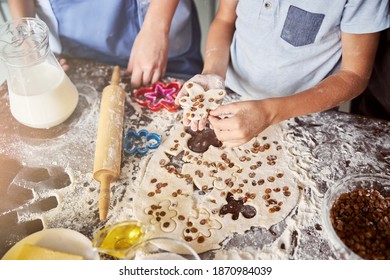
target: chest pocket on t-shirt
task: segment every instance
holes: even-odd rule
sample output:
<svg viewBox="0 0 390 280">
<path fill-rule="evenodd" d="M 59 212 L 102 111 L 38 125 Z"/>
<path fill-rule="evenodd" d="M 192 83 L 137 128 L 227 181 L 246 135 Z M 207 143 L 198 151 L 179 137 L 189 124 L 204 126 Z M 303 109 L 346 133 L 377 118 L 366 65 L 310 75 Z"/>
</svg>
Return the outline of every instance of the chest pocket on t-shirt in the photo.
<svg viewBox="0 0 390 280">
<path fill-rule="evenodd" d="M 312 13 L 291 5 L 289 8 L 285 22 L 282 30 L 281 37 L 283 39 L 290 44 L 296 47 L 303 46 L 310 44 L 314 42 L 322 23 L 325 16 L 324 14 Z"/>
</svg>

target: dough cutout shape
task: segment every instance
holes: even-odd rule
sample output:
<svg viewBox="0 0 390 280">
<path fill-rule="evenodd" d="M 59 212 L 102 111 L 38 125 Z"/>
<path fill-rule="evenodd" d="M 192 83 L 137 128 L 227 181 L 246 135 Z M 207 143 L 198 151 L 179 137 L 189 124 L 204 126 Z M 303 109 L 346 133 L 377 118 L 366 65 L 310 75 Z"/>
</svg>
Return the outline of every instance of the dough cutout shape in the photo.
<svg viewBox="0 0 390 280">
<path fill-rule="evenodd" d="M 186 90 L 187 93 L 179 99 L 179 103 L 183 109 L 183 114 L 190 120 L 198 120 L 203 119 L 207 117 L 210 111 L 216 109 L 221 103 L 226 94 L 226 91 L 222 89 L 212 89 L 205 91 L 202 86 L 193 82 L 189 81 L 184 84 L 183 86 Z"/>
<path fill-rule="evenodd" d="M 176 238 L 184 241 L 199 253 L 220 248 L 225 238 L 234 232 L 242 234 L 253 226 L 268 228 L 286 218 L 292 211 L 298 203 L 302 187 L 297 177 L 289 167 L 290 163 L 289 156 L 283 144 L 283 137 L 281 127 L 277 125 L 271 126 L 249 142 L 237 148 L 217 147 L 211 145 L 205 153 L 196 153 L 190 150 L 187 144 L 191 136 L 182 124 L 173 128 L 170 134 L 156 151 L 152 154 L 147 162 L 134 199 L 134 210 L 135 218 L 147 224 L 154 224 L 155 228 L 154 236 L 164 236 Z M 150 210 L 160 206 L 164 213 L 157 214 Z"/>
</svg>

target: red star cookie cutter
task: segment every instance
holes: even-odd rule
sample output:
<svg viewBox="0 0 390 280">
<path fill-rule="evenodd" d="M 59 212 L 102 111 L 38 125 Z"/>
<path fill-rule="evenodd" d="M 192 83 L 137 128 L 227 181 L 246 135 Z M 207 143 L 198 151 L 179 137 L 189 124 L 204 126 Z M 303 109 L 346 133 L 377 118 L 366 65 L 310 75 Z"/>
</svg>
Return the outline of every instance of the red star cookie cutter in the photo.
<svg viewBox="0 0 390 280">
<path fill-rule="evenodd" d="M 180 83 L 174 82 L 170 82 L 166 84 L 160 82 L 156 82 L 149 87 L 145 87 L 137 89 L 133 93 L 135 101 L 142 106 L 150 108 L 151 111 L 155 112 L 160 110 L 164 108 L 171 112 L 175 112 L 180 106 L 175 104 L 175 98 L 181 87 Z"/>
</svg>

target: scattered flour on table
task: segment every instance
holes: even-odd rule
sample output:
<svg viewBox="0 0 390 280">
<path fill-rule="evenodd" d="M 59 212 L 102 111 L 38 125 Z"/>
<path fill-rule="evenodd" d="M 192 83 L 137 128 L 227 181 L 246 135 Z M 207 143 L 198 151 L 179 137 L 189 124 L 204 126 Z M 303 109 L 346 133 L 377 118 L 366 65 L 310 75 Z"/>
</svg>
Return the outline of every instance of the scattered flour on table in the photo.
<svg viewBox="0 0 390 280">
<path fill-rule="evenodd" d="M 282 221 L 268 228 L 250 227 L 244 232 L 230 232 L 221 243 L 219 249 L 202 253 L 201 257 L 205 259 L 324 259 L 335 258 L 332 245 L 328 241 L 326 232 L 322 225 L 321 208 L 322 199 L 327 189 L 340 179 L 356 173 L 390 173 L 390 129 L 387 123 L 377 122 L 374 132 L 361 129 L 366 123 L 358 123 L 349 115 L 336 115 L 338 119 L 332 119 L 336 114 L 322 113 L 293 119 L 282 123 L 283 143 L 288 151 L 288 167 L 297 177 L 302 184 L 303 188 L 299 201 L 292 213 Z M 11 133 L 24 133 L 22 140 L 0 138 L 0 154 L 15 158 L 21 163 L 23 170 L 46 169 L 50 178 L 44 176 L 39 180 L 32 181 L 22 175 L 16 176 L 13 182 L 17 186 L 33 190 L 33 197 L 25 203 L 0 213 L 0 217 L 16 214 L 21 224 L 40 218 L 46 228 L 65 227 L 79 231 L 91 239 L 96 231 L 106 225 L 134 218 L 132 205 L 148 161 L 155 151 L 144 157 L 122 154 L 122 169 L 120 179 L 111 185 L 112 193 L 108 219 L 104 224 L 99 221 L 97 202 L 99 186 L 92 178 L 92 174 L 99 104 L 96 89 L 83 85 L 81 91 L 80 108 L 70 120 L 52 132 L 56 137 L 49 137 L 46 132 L 38 133 L 34 130 L 15 130 Z M 153 113 L 135 104 L 128 94 L 126 102 L 124 133 L 129 129 L 146 129 L 167 139 L 171 130 L 181 119 L 180 112 L 172 113 L 165 111 Z M 45 211 L 33 207 L 36 203 L 54 196 L 59 204 Z M 0 115 L 10 122 L 4 122 L 2 129 L 13 130 L 5 123 L 12 123 L 10 114 L 3 110 Z M 68 178 L 70 184 L 62 185 L 54 180 L 58 178 Z M 24 237 L 22 229 L 16 238 Z M 10 246 L 18 240 L 8 240 Z M 53 152 L 56 157 L 53 161 Z"/>
</svg>

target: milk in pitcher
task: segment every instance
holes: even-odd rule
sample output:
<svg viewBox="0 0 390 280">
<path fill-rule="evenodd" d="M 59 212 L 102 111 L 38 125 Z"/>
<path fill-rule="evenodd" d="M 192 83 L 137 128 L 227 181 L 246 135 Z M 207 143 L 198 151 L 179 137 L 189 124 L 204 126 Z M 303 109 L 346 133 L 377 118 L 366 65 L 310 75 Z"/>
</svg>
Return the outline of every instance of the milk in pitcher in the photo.
<svg viewBox="0 0 390 280">
<path fill-rule="evenodd" d="M 30 127 L 37 128 L 50 128 L 59 124 L 66 120 L 72 113 L 75 109 L 77 105 L 79 96 L 76 88 L 65 73 L 60 69 L 48 63 L 43 63 L 32 67 L 21 69 L 22 75 L 15 76 L 10 78 L 12 86 L 9 90 L 9 95 L 12 115 L 21 123 Z M 24 77 L 23 81 L 18 81 L 19 77 Z"/>
<path fill-rule="evenodd" d="M 59 64 L 57 59 L 52 52 L 49 45 L 48 27 L 42 20 L 35 18 L 22 18 L 8 21 L 0 25 L 0 58 L 4 63 L 7 68 L 8 72 L 7 82 L 9 95 L 10 110 L 15 119 L 19 122 L 27 126 L 34 128 L 50 128 L 63 122 L 72 114 L 76 107 L 79 99 L 78 91 Z"/>
</svg>

